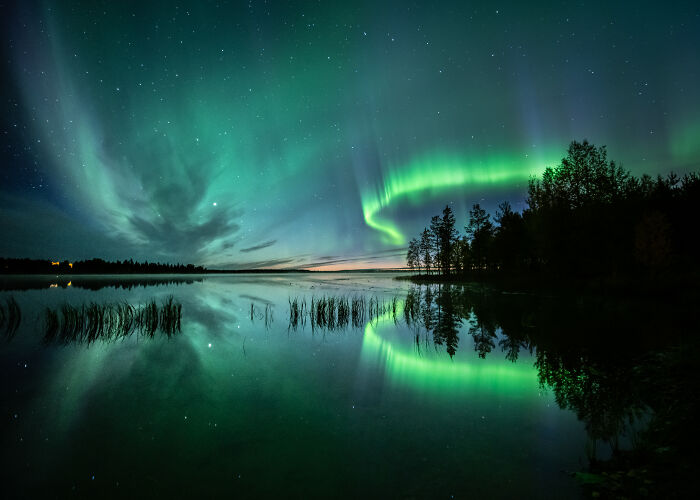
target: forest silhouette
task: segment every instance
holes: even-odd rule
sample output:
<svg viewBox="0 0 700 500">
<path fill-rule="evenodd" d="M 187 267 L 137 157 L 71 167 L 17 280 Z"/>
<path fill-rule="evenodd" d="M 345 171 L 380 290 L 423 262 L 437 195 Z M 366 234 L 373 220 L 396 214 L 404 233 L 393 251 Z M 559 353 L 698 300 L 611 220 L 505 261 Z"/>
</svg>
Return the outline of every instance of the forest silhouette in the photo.
<svg viewBox="0 0 700 500">
<path fill-rule="evenodd" d="M 0 258 L 0 274 L 129 274 L 177 274 L 202 273 L 207 271 L 204 267 L 191 264 L 178 264 L 147 262 L 136 262 L 132 259 L 121 261 L 107 261 L 97 258 L 87 260 L 70 262 L 65 260 L 54 261 L 42 259 L 14 258 Z"/>
<path fill-rule="evenodd" d="M 700 197 L 700 176 L 693 172 L 680 178 L 674 173 L 653 178 L 647 174 L 637 178 L 616 162 L 608 160 L 606 147 L 597 147 L 585 140 L 572 142 L 560 164 L 546 169 L 540 178 L 531 178 L 528 187 L 527 207 L 522 213 L 514 211 L 508 201 L 502 202 L 493 218 L 477 202 L 469 212 L 464 235 L 459 234 L 454 213 L 448 205 L 440 216 L 434 216 L 420 235 L 410 241 L 406 257 L 408 268 L 419 272 L 418 280 L 448 279 L 525 278 L 548 282 L 561 281 L 631 285 L 640 281 L 654 283 L 688 283 L 698 275 L 698 239 L 700 220 L 697 215 L 697 204 Z"/>
</svg>

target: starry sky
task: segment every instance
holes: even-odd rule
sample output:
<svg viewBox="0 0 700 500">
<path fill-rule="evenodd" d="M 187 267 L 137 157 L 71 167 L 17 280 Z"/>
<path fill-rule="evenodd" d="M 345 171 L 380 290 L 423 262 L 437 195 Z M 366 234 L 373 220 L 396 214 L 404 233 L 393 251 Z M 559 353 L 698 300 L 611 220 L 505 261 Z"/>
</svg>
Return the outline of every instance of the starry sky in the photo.
<svg viewBox="0 0 700 500">
<path fill-rule="evenodd" d="M 493 211 L 503 199 L 523 209 L 528 178 L 559 162 L 571 140 L 589 139 L 637 175 L 700 170 L 700 3 L 694 2 L 282 2 L 30 1 L 0 2 L 1 46 L 0 91 L 0 256 L 62 259 L 102 258 L 197 263 L 216 269 L 267 267 L 329 269 L 403 266 L 406 244 L 449 202 L 462 228 L 473 202 Z"/>
</svg>

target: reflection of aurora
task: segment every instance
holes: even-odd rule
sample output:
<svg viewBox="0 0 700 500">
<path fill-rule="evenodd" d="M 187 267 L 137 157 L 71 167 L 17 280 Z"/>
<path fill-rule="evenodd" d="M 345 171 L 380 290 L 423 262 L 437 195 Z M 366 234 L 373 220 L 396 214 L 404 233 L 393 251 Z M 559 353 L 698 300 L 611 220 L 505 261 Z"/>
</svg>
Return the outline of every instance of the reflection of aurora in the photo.
<svg viewBox="0 0 700 500">
<path fill-rule="evenodd" d="M 519 182 L 526 182 L 530 176 L 540 174 L 546 166 L 541 156 L 527 157 L 512 155 L 493 155 L 486 161 L 467 158 L 462 156 L 443 154 L 434 154 L 416 158 L 406 166 L 399 169 L 392 169 L 383 177 L 383 185 L 376 189 L 367 189 L 362 192 L 362 206 L 364 218 L 367 225 L 381 232 L 386 242 L 394 244 L 405 244 L 406 238 L 397 225 L 390 221 L 379 219 L 378 215 L 383 209 L 400 200 L 406 200 L 418 203 L 433 193 L 457 188 L 464 189 L 502 187 L 511 187 Z M 550 160 L 558 156 L 549 154 L 546 158 Z"/>
<path fill-rule="evenodd" d="M 365 363 L 384 363 L 387 375 L 395 383 L 433 392 L 468 391 L 481 391 L 493 393 L 521 393 L 538 388 L 537 370 L 530 363 L 506 363 L 493 357 L 472 362 L 456 361 L 446 356 L 434 357 L 420 356 L 412 349 L 407 349 L 399 343 L 389 341 L 379 333 L 384 326 L 396 328 L 389 312 L 365 326 L 362 349 L 362 358 Z"/>
</svg>

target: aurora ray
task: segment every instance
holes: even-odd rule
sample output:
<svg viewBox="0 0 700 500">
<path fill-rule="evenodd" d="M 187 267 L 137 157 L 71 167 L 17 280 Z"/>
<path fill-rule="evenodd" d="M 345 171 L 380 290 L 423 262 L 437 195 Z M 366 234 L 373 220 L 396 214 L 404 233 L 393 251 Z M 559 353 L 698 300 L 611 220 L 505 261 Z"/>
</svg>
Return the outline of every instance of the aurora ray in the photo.
<svg viewBox="0 0 700 500">
<path fill-rule="evenodd" d="M 541 156 L 530 158 L 500 155 L 493 155 L 482 161 L 462 155 L 437 153 L 417 157 L 404 167 L 391 167 L 387 174 L 383 176 L 381 185 L 373 189 L 367 189 L 362 192 L 362 208 L 365 221 L 368 226 L 382 233 L 383 240 L 388 244 L 401 245 L 406 244 L 406 237 L 398 225 L 392 221 L 382 219 L 380 215 L 384 208 L 407 199 L 417 204 L 424 198 L 443 194 L 447 191 L 457 189 L 464 193 L 476 188 L 492 188 L 508 186 L 518 182 L 524 183 L 532 176 L 541 173 L 545 165 Z M 557 157 L 550 154 L 550 160 Z"/>
</svg>

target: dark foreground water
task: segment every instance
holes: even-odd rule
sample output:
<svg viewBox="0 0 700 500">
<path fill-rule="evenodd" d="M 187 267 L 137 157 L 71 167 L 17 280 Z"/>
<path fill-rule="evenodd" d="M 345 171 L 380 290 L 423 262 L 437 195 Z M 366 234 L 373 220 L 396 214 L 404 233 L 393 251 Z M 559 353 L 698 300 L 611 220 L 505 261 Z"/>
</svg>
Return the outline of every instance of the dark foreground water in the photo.
<svg viewBox="0 0 700 500">
<path fill-rule="evenodd" d="M 580 334 L 591 311 L 557 317 L 550 312 L 560 308 L 528 296 L 487 293 L 464 286 L 418 287 L 385 275 L 297 275 L 212 276 L 156 285 L 159 279 L 119 278 L 94 277 L 50 288 L 39 278 L 0 293 L 1 304 L 13 296 L 22 315 L 18 329 L 4 330 L 0 350 L 2 432 L 0 451 L 3 496 L 75 497 L 136 496 L 325 497 L 512 497 L 573 498 L 583 493 L 570 473 L 585 469 L 591 456 L 605 457 L 614 446 L 624 446 L 645 414 L 623 387 L 612 390 L 596 379 L 601 370 L 586 370 L 566 339 Z M 152 335 L 135 330 L 120 336 L 95 331 L 90 338 L 46 334 L 47 309 L 67 304 L 160 304 L 171 294 L 182 307 L 180 330 L 168 335 L 159 330 Z M 362 317 L 316 317 L 318 299 L 340 297 L 364 306 Z"/>
</svg>

